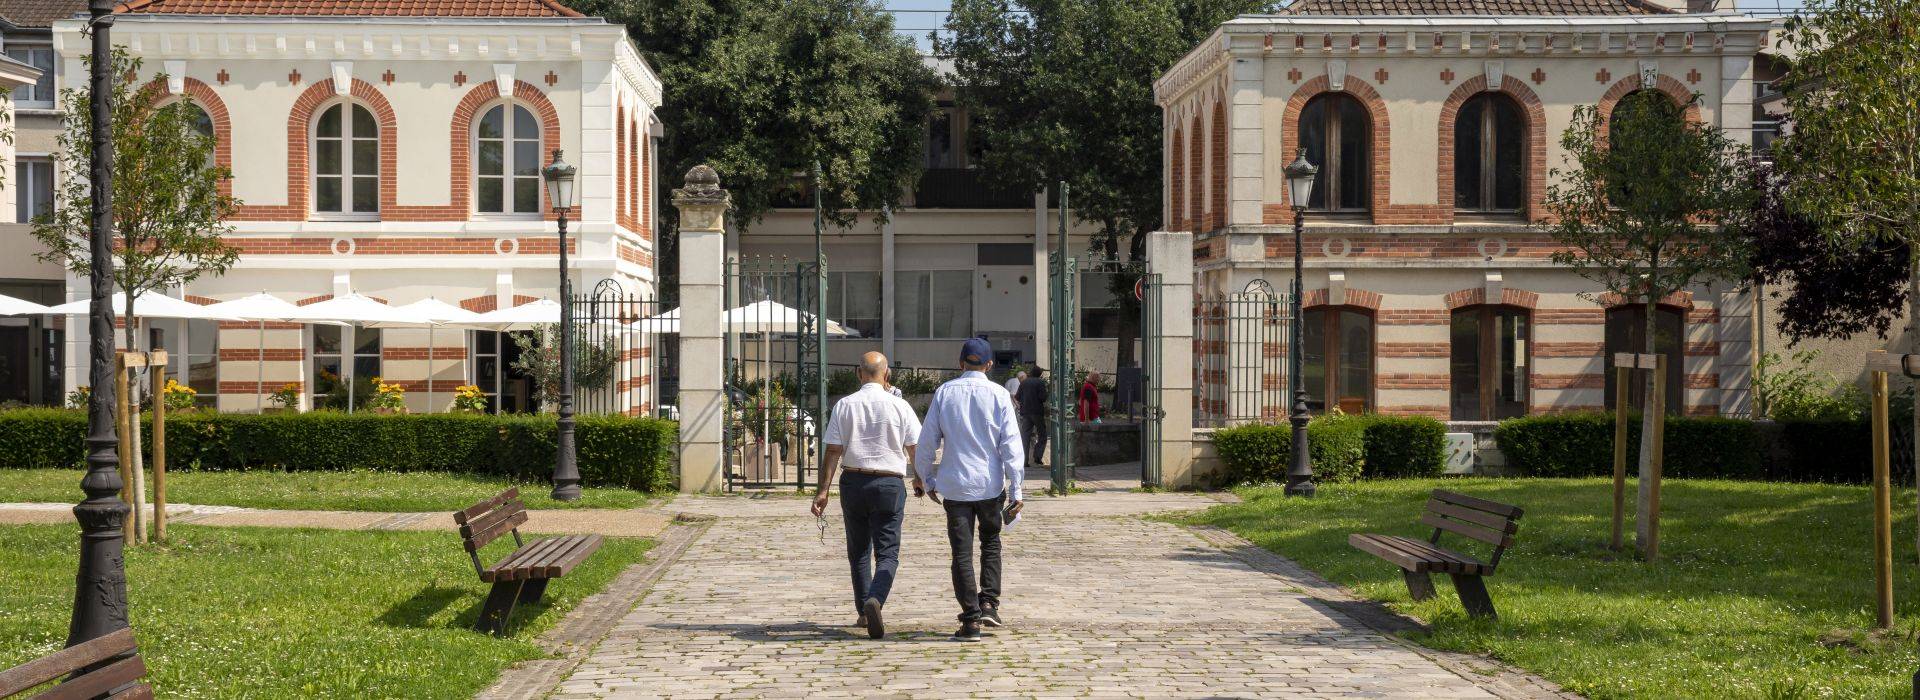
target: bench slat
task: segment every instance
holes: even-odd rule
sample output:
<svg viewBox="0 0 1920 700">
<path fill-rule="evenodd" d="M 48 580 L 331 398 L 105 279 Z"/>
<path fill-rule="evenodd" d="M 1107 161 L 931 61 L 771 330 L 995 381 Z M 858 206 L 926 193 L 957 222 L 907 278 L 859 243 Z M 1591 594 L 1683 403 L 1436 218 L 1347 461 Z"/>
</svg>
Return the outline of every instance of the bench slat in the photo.
<svg viewBox="0 0 1920 700">
<path fill-rule="evenodd" d="M 121 628 L 108 634 L 56 652 L 13 668 L 0 671 L 0 698 L 14 695 L 82 668 L 136 648 L 132 628 Z"/>
<path fill-rule="evenodd" d="M 1477 510 L 1454 505 L 1434 498 L 1427 503 L 1427 511 L 1444 515 L 1452 519 L 1468 521 L 1494 530 L 1510 533 L 1517 531 L 1517 522 L 1510 518 Z"/>
<path fill-rule="evenodd" d="M 571 549 L 548 568 L 547 577 L 554 578 L 564 576 L 600 548 L 602 541 L 600 535 L 589 535 L 578 538 Z"/>
<path fill-rule="evenodd" d="M 493 581 L 505 581 L 520 580 L 539 577 L 533 572 L 540 567 L 538 562 L 546 553 L 561 543 L 555 539 L 545 539 L 533 542 L 511 553 L 488 569 Z"/>
<path fill-rule="evenodd" d="M 1350 545 L 1386 560 L 1410 571 L 1471 574 L 1485 573 L 1489 566 L 1470 557 L 1438 547 L 1424 541 L 1398 536 L 1366 534 L 1355 534 L 1350 536 Z"/>
<path fill-rule="evenodd" d="M 140 683 L 117 692 L 110 696 L 108 700 L 152 700 L 154 696 L 151 688 L 148 684 Z"/>
<path fill-rule="evenodd" d="M 1523 513 L 1523 508 L 1440 489 L 1436 489 L 1432 492 L 1431 497 L 1447 503 L 1495 514 L 1511 519 L 1519 519 Z"/>
<path fill-rule="evenodd" d="M 146 672 L 144 661 L 137 655 L 113 663 L 109 665 L 55 686 L 47 691 L 36 696 L 36 700 L 89 700 L 139 680 Z"/>
<path fill-rule="evenodd" d="M 1420 519 L 1420 523 L 1503 548 L 1510 546 L 1512 542 L 1511 536 L 1503 532 L 1494 531 L 1458 521 L 1446 519 L 1431 513 L 1424 513 Z"/>
<path fill-rule="evenodd" d="M 455 519 L 457 524 L 466 524 L 471 520 L 507 501 L 518 497 L 517 487 L 510 488 L 493 497 L 478 503 L 454 514 Z"/>
<path fill-rule="evenodd" d="M 501 536 L 523 524 L 528 520 L 527 511 L 521 510 L 513 512 L 500 520 L 491 524 L 486 530 L 469 533 L 463 529 L 463 543 L 469 552 L 477 551 Z"/>
</svg>

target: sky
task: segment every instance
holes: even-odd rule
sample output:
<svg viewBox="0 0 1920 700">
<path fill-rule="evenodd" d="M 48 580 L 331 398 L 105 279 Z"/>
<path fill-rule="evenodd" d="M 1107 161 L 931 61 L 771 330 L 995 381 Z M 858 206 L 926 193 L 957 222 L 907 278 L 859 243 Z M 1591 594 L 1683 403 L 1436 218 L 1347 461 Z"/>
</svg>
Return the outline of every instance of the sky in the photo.
<svg viewBox="0 0 1920 700">
<path fill-rule="evenodd" d="M 886 7 L 895 13 L 897 31 L 912 37 L 923 51 L 929 49 L 927 35 L 944 24 L 945 11 L 951 7 L 951 0 L 884 0 Z M 1802 6 L 1802 0 L 1735 0 L 1737 7 L 1744 11 L 1761 16 L 1772 16 L 1790 13 Z"/>
</svg>

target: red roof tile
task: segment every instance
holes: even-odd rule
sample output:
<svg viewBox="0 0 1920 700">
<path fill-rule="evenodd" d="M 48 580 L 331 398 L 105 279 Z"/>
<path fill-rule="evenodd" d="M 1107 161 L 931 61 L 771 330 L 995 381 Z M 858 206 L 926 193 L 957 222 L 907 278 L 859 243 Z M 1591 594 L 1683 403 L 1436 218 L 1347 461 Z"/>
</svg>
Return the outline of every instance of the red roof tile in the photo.
<svg viewBox="0 0 1920 700">
<path fill-rule="evenodd" d="M 213 15 L 454 17 L 525 17 L 529 18 L 580 17 L 584 16 L 556 0 L 129 0 L 116 7 L 116 13 Z"/>
<path fill-rule="evenodd" d="M 1284 10 L 1284 14 L 1303 15 L 1374 16 L 1463 15 L 1497 15 L 1546 16 L 1579 15 L 1631 15 L 1664 14 L 1670 11 L 1645 0 L 1297 0 Z"/>
</svg>

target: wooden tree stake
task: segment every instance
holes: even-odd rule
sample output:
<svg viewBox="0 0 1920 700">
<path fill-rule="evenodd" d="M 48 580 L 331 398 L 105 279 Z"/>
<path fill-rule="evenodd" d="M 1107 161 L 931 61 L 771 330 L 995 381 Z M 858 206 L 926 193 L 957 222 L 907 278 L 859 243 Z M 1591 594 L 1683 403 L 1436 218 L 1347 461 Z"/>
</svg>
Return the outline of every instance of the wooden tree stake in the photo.
<svg viewBox="0 0 1920 700">
<path fill-rule="evenodd" d="M 1632 366 L 1622 365 L 1616 367 L 1616 381 L 1613 472 L 1612 526 L 1610 548 L 1617 552 L 1623 549 L 1624 516 L 1626 493 L 1628 421 L 1629 411 L 1629 387 L 1633 375 Z"/>
<path fill-rule="evenodd" d="M 148 366 L 154 368 L 151 372 L 155 408 L 151 433 L 151 459 L 154 493 L 153 536 L 156 541 L 165 542 L 167 515 L 165 440 L 165 419 L 166 411 L 165 374 L 163 370 L 167 363 L 167 357 L 164 351 L 149 352 Z"/>
<path fill-rule="evenodd" d="M 1653 411 L 1651 446 L 1648 477 L 1650 481 L 1648 512 L 1639 515 L 1645 519 L 1647 536 L 1643 546 L 1644 558 L 1650 563 L 1657 560 L 1659 548 L 1659 524 L 1661 505 L 1661 485 L 1663 470 L 1663 444 L 1666 402 L 1666 356 L 1657 354 L 1654 359 L 1653 395 L 1649 402 L 1649 410 Z"/>
<path fill-rule="evenodd" d="M 1877 629 L 1889 629 L 1894 619 L 1894 601 L 1893 597 L 1890 486 L 1890 443 L 1888 375 L 1885 371 L 1874 371 L 1872 375 L 1872 479 L 1875 590 L 1876 594 Z"/>
<path fill-rule="evenodd" d="M 133 494 L 134 482 L 131 472 L 131 459 L 129 413 L 129 383 L 125 351 L 117 355 L 115 379 L 119 467 L 123 481 L 122 500 L 131 507 L 136 503 Z M 137 543 L 138 508 L 133 509 L 124 524 L 126 539 Z"/>
</svg>

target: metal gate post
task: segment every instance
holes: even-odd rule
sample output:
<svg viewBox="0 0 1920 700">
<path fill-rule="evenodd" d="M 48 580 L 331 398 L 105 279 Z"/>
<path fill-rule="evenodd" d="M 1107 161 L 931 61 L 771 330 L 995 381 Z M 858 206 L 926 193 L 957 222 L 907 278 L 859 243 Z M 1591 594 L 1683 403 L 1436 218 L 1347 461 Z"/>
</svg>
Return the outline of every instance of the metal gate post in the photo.
<svg viewBox="0 0 1920 700">
<path fill-rule="evenodd" d="M 1060 184 L 1060 211 L 1057 247 L 1050 254 L 1050 296 L 1053 302 L 1050 317 L 1050 334 L 1054 380 L 1052 385 L 1053 405 L 1050 413 L 1052 449 L 1051 491 L 1057 495 L 1066 495 L 1069 487 L 1069 463 L 1072 458 L 1073 428 L 1072 404 L 1074 375 L 1071 350 L 1076 313 L 1072 299 L 1076 267 L 1069 251 L 1070 186 L 1064 180 Z"/>
</svg>

